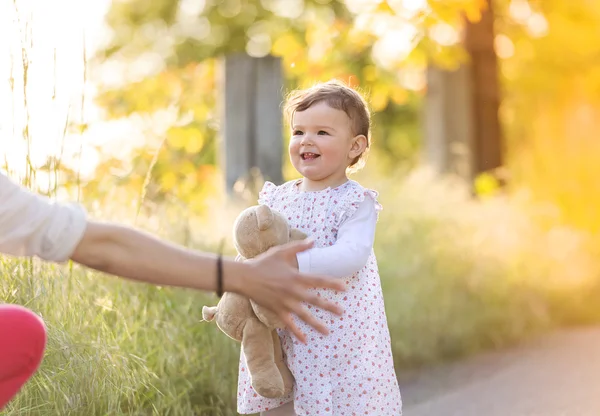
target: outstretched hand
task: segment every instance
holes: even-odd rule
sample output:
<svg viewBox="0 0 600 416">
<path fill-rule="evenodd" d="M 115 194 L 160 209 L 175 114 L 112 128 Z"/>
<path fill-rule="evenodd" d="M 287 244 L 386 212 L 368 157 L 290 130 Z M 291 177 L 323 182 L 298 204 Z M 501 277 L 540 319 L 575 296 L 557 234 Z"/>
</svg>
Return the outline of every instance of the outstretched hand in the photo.
<svg viewBox="0 0 600 416">
<path fill-rule="evenodd" d="M 345 291 L 345 285 L 343 281 L 332 277 L 320 275 L 300 273 L 297 269 L 296 254 L 312 247 L 314 243 L 308 240 L 291 242 L 287 244 L 274 247 L 257 257 L 246 261 L 252 268 L 244 278 L 245 285 L 239 291 L 259 304 L 275 312 L 297 338 L 302 342 L 306 342 L 305 334 L 297 327 L 292 318 L 292 313 L 326 336 L 329 332 L 324 323 L 314 317 L 303 304 L 304 302 L 339 315 L 343 313 L 342 308 L 310 291 L 311 288 L 325 288 L 340 291 Z"/>
</svg>

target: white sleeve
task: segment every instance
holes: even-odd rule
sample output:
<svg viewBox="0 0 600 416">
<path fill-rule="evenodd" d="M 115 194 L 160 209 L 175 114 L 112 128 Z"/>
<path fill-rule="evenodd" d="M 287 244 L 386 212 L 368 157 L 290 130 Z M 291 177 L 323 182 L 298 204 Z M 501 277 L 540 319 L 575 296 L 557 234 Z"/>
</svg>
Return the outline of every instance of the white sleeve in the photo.
<svg viewBox="0 0 600 416">
<path fill-rule="evenodd" d="M 367 197 L 359 206 L 354 215 L 343 224 L 338 231 L 338 238 L 334 245 L 322 248 L 314 248 L 297 254 L 299 271 L 303 273 L 317 273 L 342 278 L 351 276 L 365 266 L 371 253 L 374 241 L 377 218 L 377 213 L 373 201 Z"/>
<path fill-rule="evenodd" d="M 13 182 L 6 176 L 0 173 L 0 253 L 21 257 L 37 256 L 44 260 L 56 262 L 64 262 L 70 258 L 85 231 L 87 224 L 86 212 L 81 206 L 74 204 L 62 204 L 54 203 L 47 198 L 31 193 L 25 188 Z"/>
</svg>

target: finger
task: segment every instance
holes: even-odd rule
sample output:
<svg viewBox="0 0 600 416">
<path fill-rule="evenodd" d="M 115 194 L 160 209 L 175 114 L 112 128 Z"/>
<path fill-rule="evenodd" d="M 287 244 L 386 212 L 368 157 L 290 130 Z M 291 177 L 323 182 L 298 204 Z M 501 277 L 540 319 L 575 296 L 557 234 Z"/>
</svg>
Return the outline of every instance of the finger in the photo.
<svg viewBox="0 0 600 416">
<path fill-rule="evenodd" d="M 340 316 L 344 313 L 343 307 L 325 299 L 326 298 L 316 296 L 307 301 L 316 307 L 330 312 Z"/>
<path fill-rule="evenodd" d="M 298 327 L 293 320 L 291 315 L 289 314 L 285 314 L 281 315 L 280 313 L 280 317 L 286 326 L 286 327 L 298 340 L 304 344 L 306 344 L 306 336 Z"/>
<path fill-rule="evenodd" d="M 307 292 L 302 296 L 298 296 L 301 300 L 305 302 L 313 305 L 318 308 L 331 312 L 338 315 L 342 315 L 344 311 L 343 307 L 332 302 L 316 294 L 312 294 Z"/>
<path fill-rule="evenodd" d="M 319 320 L 311 313 L 306 308 L 301 306 L 295 312 L 299 319 L 300 319 L 313 328 L 324 335 L 329 335 L 329 330 L 323 322 Z"/>
<path fill-rule="evenodd" d="M 307 287 L 315 287 L 331 289 L 342 292 L 346 291 L 346 285 L 344 281 L 339 279 L 328 276 L 323 275 L 307 274 L 299 273 L 298 275 L 300 278 L 302 283 Z"/>
</svg>

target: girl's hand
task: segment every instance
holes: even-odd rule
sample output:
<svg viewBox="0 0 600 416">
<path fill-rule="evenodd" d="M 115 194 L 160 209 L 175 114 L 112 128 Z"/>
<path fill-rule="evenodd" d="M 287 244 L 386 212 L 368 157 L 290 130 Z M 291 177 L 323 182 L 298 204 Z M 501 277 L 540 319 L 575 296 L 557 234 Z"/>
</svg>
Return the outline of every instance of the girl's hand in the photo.
<svg viewBox="0 0 600 416">
<path fill-rule="evenodd" d="M 242 279 L 236 279 L 231 283 L 238 287 L 225 290 L 236 291 L 252 299 L 259 304 L 275 312 L 297 338 L 302 342 L 306 343 L 306 337 L 294 323 L 291 314 L 294 314 L 321 333 L 327 336 L 328 330 L 324 323 L 315 318 L 301 303 L 305 302 L 338 315 L 343 313 L 342 308 L 309 291 L 312 287 L 325 288 L 341 291 L 345 291 L 344 281 L 328 276 L 298 273 L 296 254 L 314 246 L 312 241 L 305 240 L 292 242 L 284 245 L 274 247 L 257 257 L 244 262 L 251 267 L 245 271 Z"/>
</svg>

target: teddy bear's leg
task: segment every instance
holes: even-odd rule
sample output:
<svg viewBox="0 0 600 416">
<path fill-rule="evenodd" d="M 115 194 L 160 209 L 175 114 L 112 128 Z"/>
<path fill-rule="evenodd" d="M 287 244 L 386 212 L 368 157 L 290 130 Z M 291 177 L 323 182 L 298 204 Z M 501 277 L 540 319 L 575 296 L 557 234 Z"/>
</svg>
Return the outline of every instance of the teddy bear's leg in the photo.
<svg viewBox="0 0 600 416">
<path fill-rule="evenodd" d="M 276 364 L 280 372 L 281 376 L 283 380 L 284 388 L 284 395 L 287 395 L 292 392 L 294 384 L 294 378 L 285 361 L 283 356 L 283 352 L 280 339 L 278 335 L 277 331 L 273 330 L 272 333 L 273 338 L 274 358 Z"/>
<path fill-rule="evenodd" d="M 251 384 L 255 391 L 261 396 L 269 398 L 278 398 L 284 396 L 284 383 L 281 376 L 280 371 L 274 360 L 273 338 L 269 329 L 257 319 L 253 318 L 248 320 L 243 331 L 242 346 L 251 378 Z"/>
<path fill-rule="evenodd" d="M 208 322 L 212 321 L 214 318 L 217 312 L 217 307 L 211 307 L 203 306 L 202 311 L 202 315 L 204 320 Z"/>
</svg>

